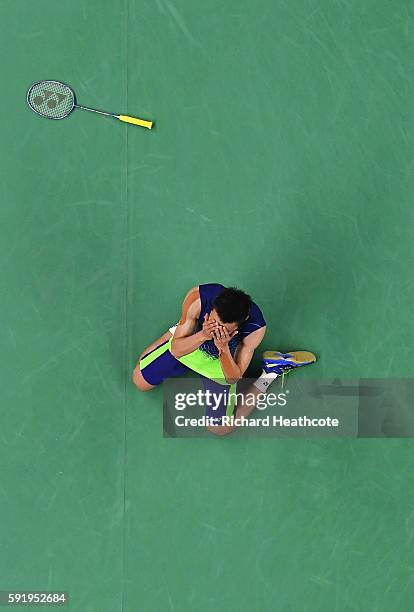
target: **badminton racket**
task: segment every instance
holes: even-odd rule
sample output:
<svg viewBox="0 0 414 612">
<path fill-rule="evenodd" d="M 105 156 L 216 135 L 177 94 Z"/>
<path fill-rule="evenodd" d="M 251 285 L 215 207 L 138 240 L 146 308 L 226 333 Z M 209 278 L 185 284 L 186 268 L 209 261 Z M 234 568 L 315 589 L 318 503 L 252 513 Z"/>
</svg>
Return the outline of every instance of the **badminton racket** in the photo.
<svg viewBox="0 0 414 612">
<path fill-rule="evenodd" d="M 47 80 L 43 80 L 35 83 L 30 87 L 27 93 L 27 100 L 28 104 L 33 111 L 42 116 L 51 119 L 64 119 L 76 108 L 89 111 L 103 115 L 110 116 L 124 122 L 151 129 L 153 125 L 152 121 L 145 120 L 127 115 L 119 115 L 94 109 L 77 104 L 75 93 L 71 87 L 59 81 Z"/>
</svg>

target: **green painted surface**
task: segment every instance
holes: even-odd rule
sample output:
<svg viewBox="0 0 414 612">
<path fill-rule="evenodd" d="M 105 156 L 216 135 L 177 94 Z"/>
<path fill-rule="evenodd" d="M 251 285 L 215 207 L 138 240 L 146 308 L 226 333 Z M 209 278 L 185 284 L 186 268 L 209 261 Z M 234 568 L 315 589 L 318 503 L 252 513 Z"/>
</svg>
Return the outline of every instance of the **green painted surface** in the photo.
<svg viewBox="0 0 414 612">
<path fill-rule="evenodd" d="M 190 286 L 203 282 L 221 282 L 245 288 L 263 308 L 269 327 L 263 349 L 313 349 L 320 362 L 299 376 L 391 377 L 412 375 L 413 227 L 413 8 L 408 0 L 398 1 L 226 1 L 155 0 L 103 1 L 1 0 L 0 11 L 2 64 L 0 193 L 1 385 L 0 589 L 67 589 L 73 598 L 70 609 L 81 612 L 352 611 L 412 611 L 412 453 L 410 440 L 315 441 L 223 439 L 174 441 L 162 438 L 162 392 L 138 394 L 129 379 L 140 351 L 178 319 L 181 299 Z M 152 132 L 79 111 L 58 123 L 37 117 L 25 106 L 25 90 L 40 78 L 58 78 L 74 86 L 80 104 L 157 120 Z"/>
</svg>

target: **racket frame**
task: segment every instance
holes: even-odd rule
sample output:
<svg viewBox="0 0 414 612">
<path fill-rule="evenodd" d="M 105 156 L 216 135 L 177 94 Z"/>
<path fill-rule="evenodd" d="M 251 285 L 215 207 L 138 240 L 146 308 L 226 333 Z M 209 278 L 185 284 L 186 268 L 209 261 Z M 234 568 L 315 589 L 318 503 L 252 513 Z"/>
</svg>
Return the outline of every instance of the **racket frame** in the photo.
<svg viewBox="0 0 414 612">
<path fill-rule="evenodd" d="M 42 80 L 38 81 L 31 85 L 27 93 L 26 99 L 29 106 L 35 113 L 44 118 L 55 120 L 60 120 L 64 119 L 70 115 L 73 111 L 76 105 L 76 98 L 74 90 L 67 84 L 62 81 L 58 81 L 50 79 Z M 72 95 L 72 107 L 69 112 L 62 117 L 49 117 L 35 109 L 33 105 L 30 102 L 29 97 L 30 99 L 30 94 L 33 89 L 36 85 L 42 84 L 43 83 L 54 83 L 63 85 L 71 91 Z"/>
</svg>

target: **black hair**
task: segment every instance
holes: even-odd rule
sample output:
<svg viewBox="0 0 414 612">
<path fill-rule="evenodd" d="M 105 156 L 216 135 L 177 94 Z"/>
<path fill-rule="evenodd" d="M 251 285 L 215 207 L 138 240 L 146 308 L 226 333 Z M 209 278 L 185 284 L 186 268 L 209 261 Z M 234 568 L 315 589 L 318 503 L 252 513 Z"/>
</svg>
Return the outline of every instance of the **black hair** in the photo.
<svg viewBox="0 0 414 612">
<path fill-rule="evenodd" d="M 213 301 L 213 307 L 223 323 L 231 323 L 236 322 L 240 324 L 248 317 L 251 303 L 252 303 L 251 297 L 241 290 L 236 288 L 224 288 L 221 292 Z"/>
</svg>

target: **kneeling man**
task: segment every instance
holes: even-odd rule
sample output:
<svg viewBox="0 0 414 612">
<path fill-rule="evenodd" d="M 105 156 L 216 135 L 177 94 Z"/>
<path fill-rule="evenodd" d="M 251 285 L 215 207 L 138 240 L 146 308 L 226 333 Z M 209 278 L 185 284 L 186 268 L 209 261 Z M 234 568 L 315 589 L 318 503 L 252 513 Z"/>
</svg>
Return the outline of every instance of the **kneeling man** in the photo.
<svg viewBox="0 0 414 612">
<path fill-rule="evenodd" d="M 143 351 L 134 372 L 133 380 L 138 389 L 147 391 L 162 383 L 164 379 L 179 376 L 190 370 L 199 374 L 203 380 L 204 387 L 215 393 L 222 392 L 223 401 L 220 406 L 213 409 L 207 407 L 206 414 L 215 424 L 208 427 L 211 432 L 220 435 L 228 434 L 234 427 L 222 424 L 222 417 L 232 415 L 235 411 L 236 417 L 248 416 L 255 406 L 241 402 L 236 406 L 226 400 L 227 394 L 235 391 L 236 382 L 242 378 L 251 361 L 255 350 L 262 341 L 266 332 L 266 322 L 260 309 L 245 292 L 234 288 L 226 288 L 219 283 L 200 285 L 189 290 L 183 301 L 181 318 L 178 324 L 172 327 Z M 314 362 L 316 358 L 312 353 L 302 351 L 283 354 L 277 351 L 269 351 L 263 354 L 263 373 L 248 391 L 256 395 L 267 391 L 269 385 L 280 375 L 293 368 Z"/>
</svg>

